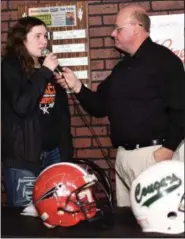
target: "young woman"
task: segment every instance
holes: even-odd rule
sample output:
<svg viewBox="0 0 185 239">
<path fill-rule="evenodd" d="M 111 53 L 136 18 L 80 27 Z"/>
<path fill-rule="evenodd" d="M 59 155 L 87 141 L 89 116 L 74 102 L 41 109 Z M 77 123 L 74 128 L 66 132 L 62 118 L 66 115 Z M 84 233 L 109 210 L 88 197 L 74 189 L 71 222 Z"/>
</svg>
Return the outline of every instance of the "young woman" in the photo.
<svg viewBox="0 0 185 239">
<path fill-rule="evenodd" d="M 18 22 L 12 27 L 8 33 L 6 51 L 2 64 L 2 149 L 3 171 L 4 182 L 6 190 L 8 206 L 24 206 L 31 202 L 33 185 L 36 177 L 41 170 L 51 164 L 62 161 L 71 161 L 73 156 L 72 138 L 70 131 L 70 116 L 67 96 L 66 91 L 57 84 L 54 75 L 54 71 L 58 64 L 57 56 L 51 52 L 43 59 L 41 55 L 42 49 L 48 48 L 47 29 L 45 23 L 39 19 L 32 17 L 26 17 L 18 20 Z"/>
</svg>

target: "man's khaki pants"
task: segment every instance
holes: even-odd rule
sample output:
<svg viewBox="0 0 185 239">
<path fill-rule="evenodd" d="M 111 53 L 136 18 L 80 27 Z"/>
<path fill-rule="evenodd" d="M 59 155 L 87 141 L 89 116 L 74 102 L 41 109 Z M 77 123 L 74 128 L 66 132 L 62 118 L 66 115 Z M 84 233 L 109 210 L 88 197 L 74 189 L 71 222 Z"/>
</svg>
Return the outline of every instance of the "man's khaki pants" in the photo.
<svg viewBox="0 0 185 239">
<path fill-rule="evenodd" d="M 122 147 L 119 147 L 117 152 L 116 161 L 116 166 L 115 164 L 116 169 L 119 174 L 124 180 L 127 186 L 130 188 L 133 180 L 137 177 L 140 173 L 151 165 L 157 163 L 155 160 L 153 155 L 154 151 L 161 147 L 161 144 L 156 146 L 145 147 L 141 148 L 132 150 L 127 150 Z M 117 206 L 120 207 L 129 207 L 130 205 L 130 192 L 120 179 L 118 175 L 116 175 L 116 190 Z M 173 159 L 178 159 L 176 154 L 174 152 L 174 156 Z"/>
</svg>

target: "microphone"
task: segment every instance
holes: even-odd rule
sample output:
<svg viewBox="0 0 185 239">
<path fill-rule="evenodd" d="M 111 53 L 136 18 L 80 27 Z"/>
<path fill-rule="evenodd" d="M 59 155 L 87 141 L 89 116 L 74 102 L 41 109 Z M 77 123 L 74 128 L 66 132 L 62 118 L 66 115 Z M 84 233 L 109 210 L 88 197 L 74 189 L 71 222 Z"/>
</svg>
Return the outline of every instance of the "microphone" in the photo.
<svg viewBox="0 0 185 239">
<path fill-rule="evenodd" d="M 44 48 L 42 49 L 41 50 L 41 55 L 42 57 L 46 57 L 50 52 L 51 51 L 45 48 Z"/>
<path fill-rule="evenodd" d="M 50 52 L 50 50 L 45 48 L 41 49 L 41 55 L 42 57 L 46 57 Z M 63 71 L 61 66 L 59 65 L 55 68 L 54 72 L 55 71 L 59 74 L 63 73 L 61 72 Z"/>
</svg>

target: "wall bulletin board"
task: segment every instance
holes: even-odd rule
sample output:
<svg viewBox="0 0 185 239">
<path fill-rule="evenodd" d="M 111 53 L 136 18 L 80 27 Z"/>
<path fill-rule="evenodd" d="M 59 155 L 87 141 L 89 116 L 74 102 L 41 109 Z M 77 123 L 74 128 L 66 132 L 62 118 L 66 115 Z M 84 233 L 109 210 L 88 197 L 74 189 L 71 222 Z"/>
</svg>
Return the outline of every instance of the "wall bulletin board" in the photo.
<svg viewBox="0 0 185 239">
<path fill-rule="evenodd" d="M 18 18 L 28 16 L 33 16 L 38 18 L 45 22 L 48 28 L 48 37 L 50 41 L 51 47 L 52 52 L 56 53 L 58 58 L 60 66 L 67 66 L 71 68 L 80 80 L 89 88 L 91 88 L 90 71 L 89 41 L 88 26 L 88 7 L 86 1 L 70 1 L 66 2 L 61 2 L 40 4 L 36 4 L 18 5 Z"/>
</svg>

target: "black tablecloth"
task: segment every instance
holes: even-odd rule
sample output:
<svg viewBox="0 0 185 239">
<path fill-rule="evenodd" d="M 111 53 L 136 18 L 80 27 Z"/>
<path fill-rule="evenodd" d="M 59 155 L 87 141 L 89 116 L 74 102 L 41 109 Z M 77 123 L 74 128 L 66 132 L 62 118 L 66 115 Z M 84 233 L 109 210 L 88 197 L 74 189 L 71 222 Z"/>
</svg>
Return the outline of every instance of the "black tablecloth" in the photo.
<svg viewBox="0 0 185 239">
<path fill-rule="evenodd" d="M 20 215 L 21 209 L 15 208 L 2 207 L 1 219 L 1 237 L 4 238 L 20 237 L 39 238 L 39 237 L 46 238 L 57 238 L 55 237 L 66 238 L 142 238 L 159 237 L 163 238 L 176 237 L 185 237 L 185 234 L 177 235 L 168 235 L 152 233 L 143 233 L 140 228 L 137 224 L 131 212 L 128 208 L 120 209 L 115 209 L 114 216 L 107 218 L 111 225 L 112 218 L 114 222 L 112 226 L 108 226 L 100 222 L 96 221 L 92 223 L 83 222 L 73 227 L 64 228 L 62 227 L 58 227 L 51 229 L 46 228 L 43 224 L 40 218 L 25 216 Z"/>
</svg>

